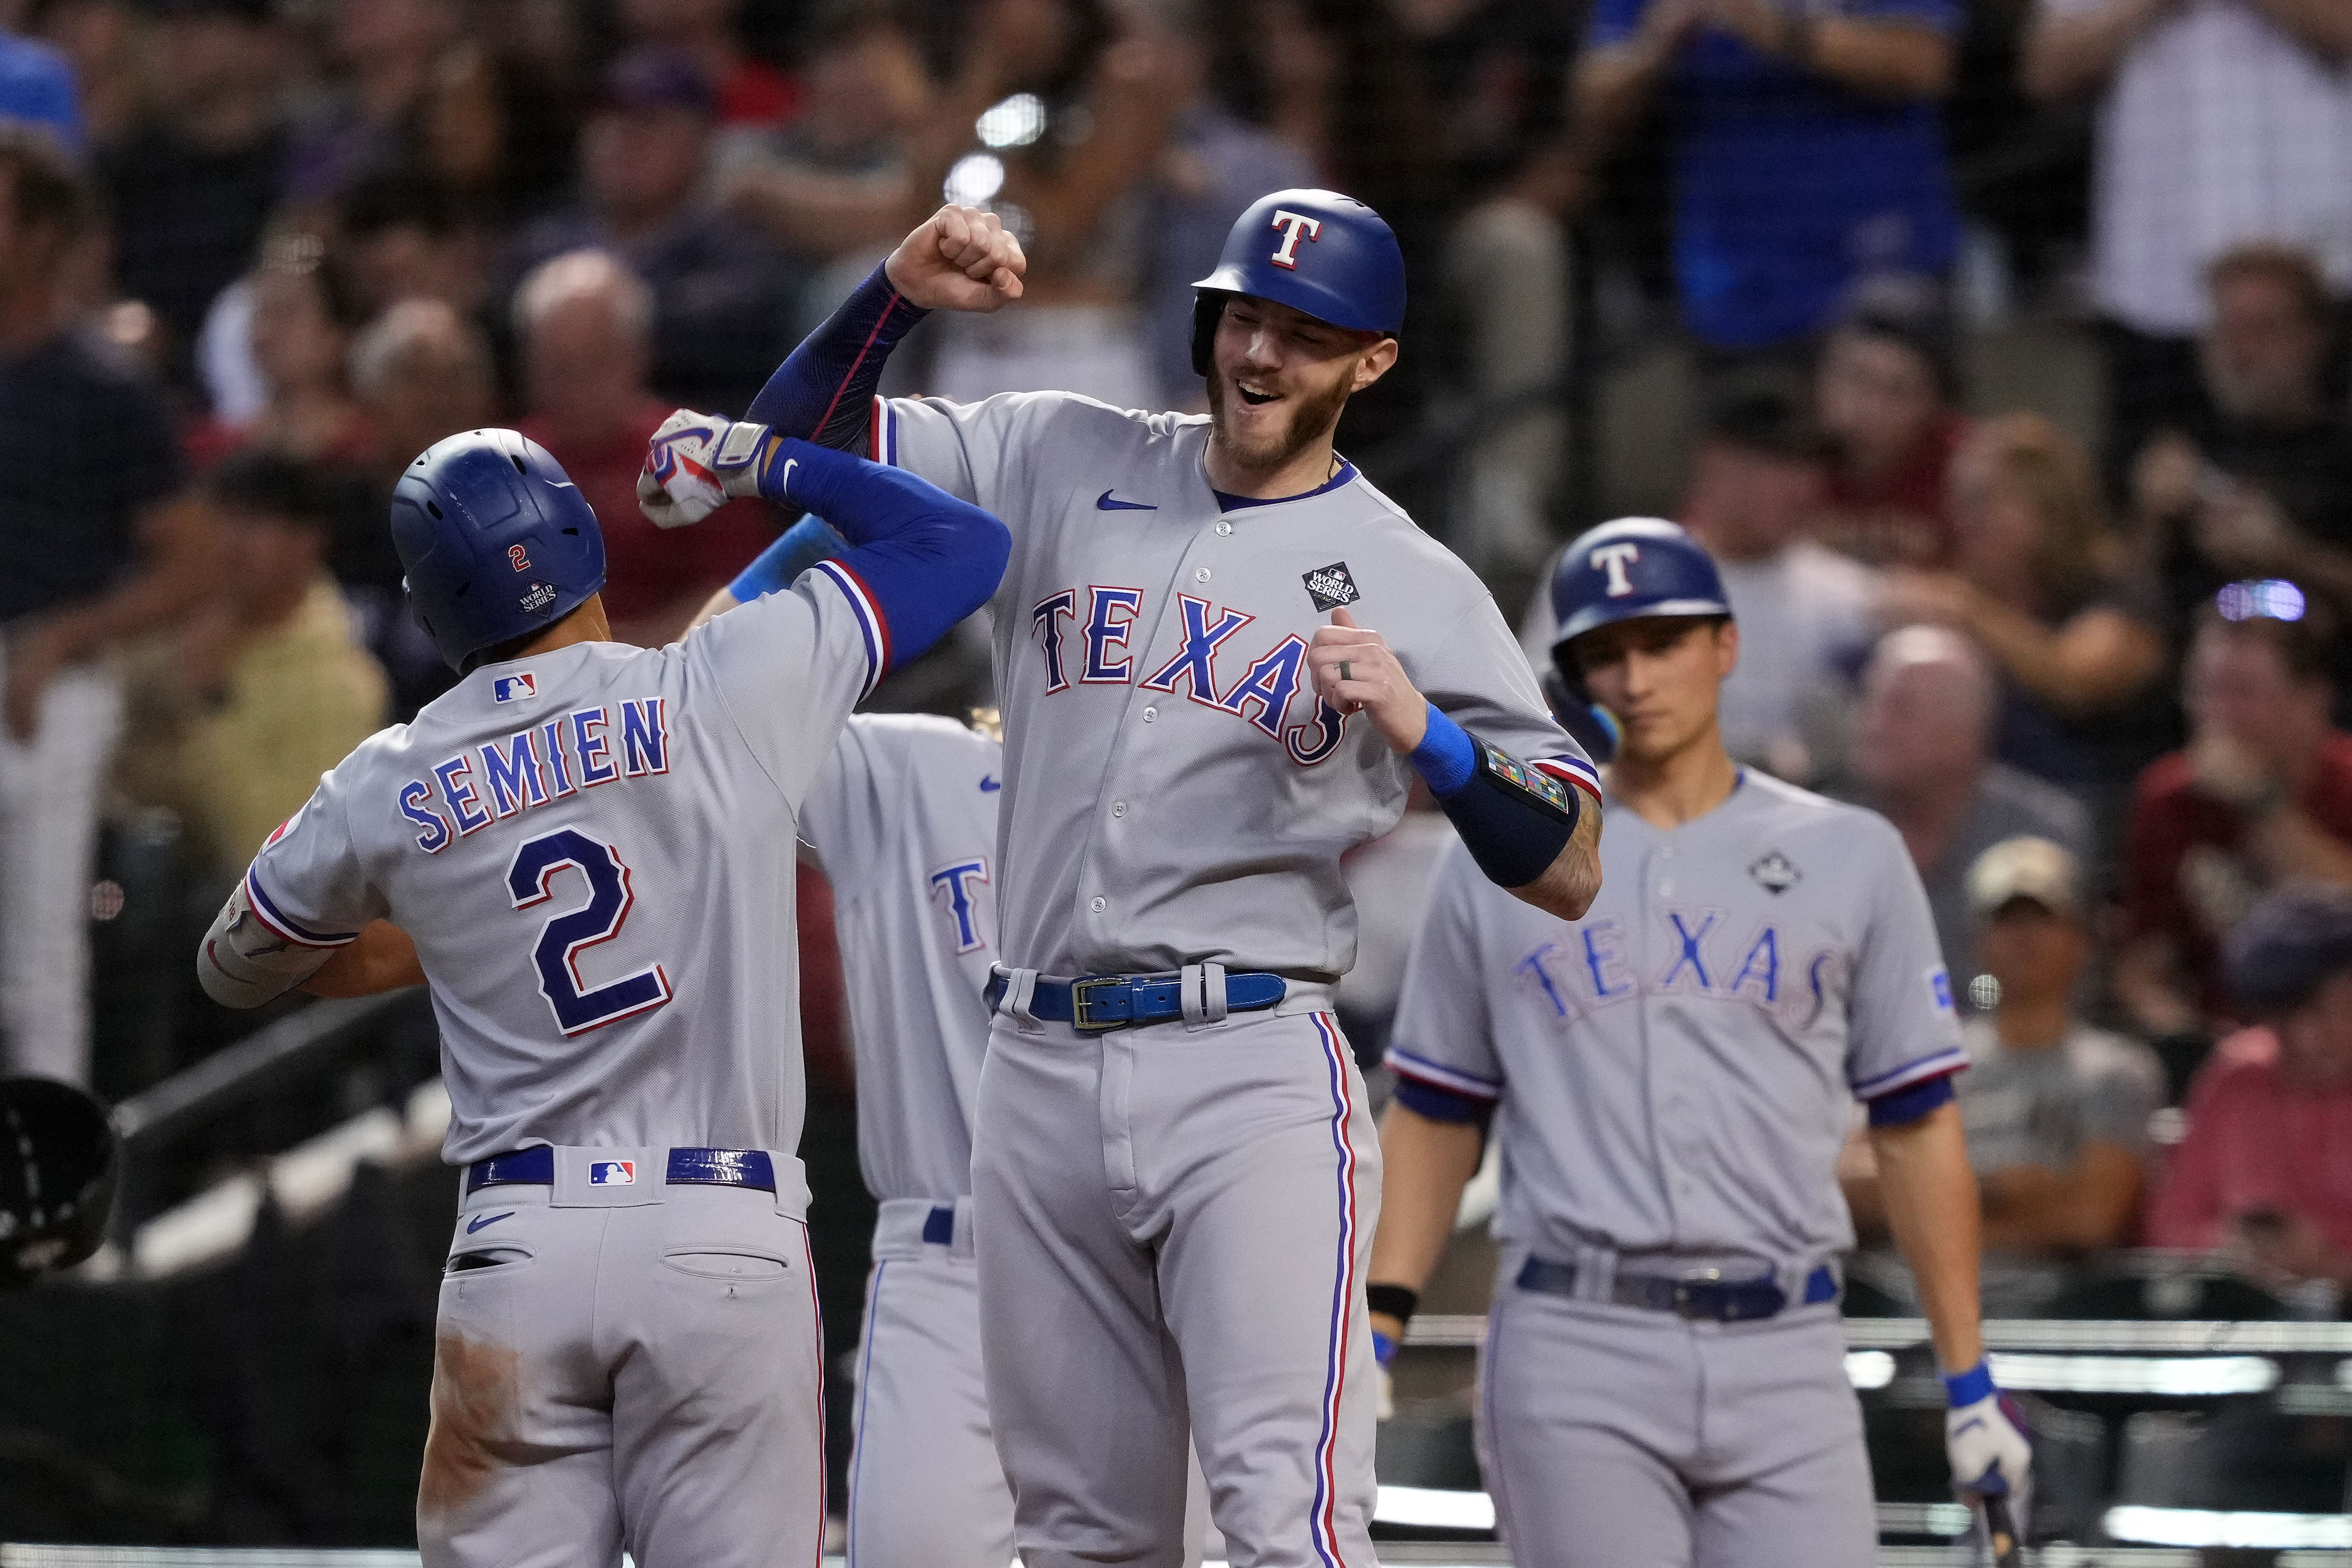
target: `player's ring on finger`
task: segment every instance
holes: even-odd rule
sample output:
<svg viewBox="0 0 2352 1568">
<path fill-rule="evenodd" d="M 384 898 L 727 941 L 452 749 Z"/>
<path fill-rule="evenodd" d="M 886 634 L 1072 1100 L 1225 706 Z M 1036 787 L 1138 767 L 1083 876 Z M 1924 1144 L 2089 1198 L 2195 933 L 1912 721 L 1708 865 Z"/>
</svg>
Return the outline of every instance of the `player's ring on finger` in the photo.
<svg viewBox="0 0 2352 1568">
<path fill-rule="evenodd" d="M 1343 681 L 1351 680 L 1350 666 L 1348 661 L 1342 660 L 1338 666 L 1339 678 Z"/>
</svg>

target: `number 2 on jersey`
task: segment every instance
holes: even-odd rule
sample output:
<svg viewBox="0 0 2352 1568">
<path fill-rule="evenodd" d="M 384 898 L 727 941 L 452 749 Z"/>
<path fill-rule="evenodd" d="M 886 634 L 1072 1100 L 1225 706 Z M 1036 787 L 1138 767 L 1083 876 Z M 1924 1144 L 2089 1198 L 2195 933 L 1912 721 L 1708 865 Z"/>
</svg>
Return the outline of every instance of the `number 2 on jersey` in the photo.
<svg viewBox="0 0 2352 1568">
<path fill-rule="evenodd" d="M 629 870 L 614 849 L 569 828 L 526 841 L 517 851 L 506 877 L 516 910 L 528 909 L 550 899 L 554 874 L 567 865 L 578 868 L 587 880 L 591 898 L 584 906 L 551 916 L 543 925 L 533 953 L 542 991 L 564 1036 L 572 1036 L 666 1004 L 673 994 L 660 963 L 604 986 L 584 989 L 576 967 L 580 952 L 617 936 L 634 904 Z"/>
</svg>

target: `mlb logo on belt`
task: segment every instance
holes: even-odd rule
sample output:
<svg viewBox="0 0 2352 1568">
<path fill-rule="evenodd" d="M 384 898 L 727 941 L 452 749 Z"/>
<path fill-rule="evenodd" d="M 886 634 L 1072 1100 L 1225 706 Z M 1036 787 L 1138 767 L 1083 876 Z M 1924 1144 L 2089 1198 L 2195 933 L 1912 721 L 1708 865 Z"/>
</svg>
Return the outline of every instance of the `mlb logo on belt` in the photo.
<svg viewBox="0 0 2352 1568">
<path fill-rule="evenodd" d="M 632 1160 L 608 1160 L 592 1162 L 589 1167 L 589 1185 L 634 1185 L 635 1180 L 635 1162 Z"/>
<path fill-rule="evenodd" d="M 494 701 L 500 704 L 534 698 L 536 695 L 535 677 L 530 671 L 495 677 L 493 684 Z"/>
</svg>

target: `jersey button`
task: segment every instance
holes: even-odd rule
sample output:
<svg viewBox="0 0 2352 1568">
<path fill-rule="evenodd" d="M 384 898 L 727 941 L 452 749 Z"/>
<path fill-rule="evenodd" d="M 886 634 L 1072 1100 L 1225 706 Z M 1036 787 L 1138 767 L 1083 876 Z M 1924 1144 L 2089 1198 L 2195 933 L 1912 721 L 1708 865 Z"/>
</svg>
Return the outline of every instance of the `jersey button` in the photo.
<svg viewBox="0 0 2352 1568">
<path fill-rule="evenodd" d="M 1100 914 L 1107 909 L 1107 901 L 1104 897 L 1097 896 L 1091 901 L 1090 907 L 1092 913 Z"/>
<path fill-rule="evenodd" d="M 1214 532 L 1220 536 L 1229 536 L 1233 531 L 1233 524 L 1228 520 L 1221 520 L 1214 526 Z"/>
<path fill-rule="evenodd" d="M 1126 803 L 1121 800 L 1113 802 L 1111 809 L 1111 814 L 1115 819 L 1123 818 L 1126 809 Z"/>
<path fill-rule="evenodd" d="M 1142 718 L 1147 723 L 1154 722 L 1156 716 L 1156 706 L 1147 706 L 1142 711 Z"/>
<path fill-rule="evenodd" d="M 1195 576 L 1195 581 L 1204 583 L 1210 580 L 1211 577 L 1210 568 L 1202 567 L 1196 570 Z"/>
</svg>

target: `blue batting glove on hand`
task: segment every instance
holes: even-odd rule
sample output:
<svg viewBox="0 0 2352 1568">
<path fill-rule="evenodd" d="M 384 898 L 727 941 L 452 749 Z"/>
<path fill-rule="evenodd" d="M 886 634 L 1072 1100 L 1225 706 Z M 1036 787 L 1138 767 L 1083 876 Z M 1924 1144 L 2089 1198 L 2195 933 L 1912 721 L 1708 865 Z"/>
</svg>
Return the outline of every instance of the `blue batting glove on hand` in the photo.
<svg viewBox="0 0 2352 1568">
<path fill-rule="evenodd" d="M 2017 1405 L 1995 1387 L 1987 1361 L 1965 1372 L 1945 1376 L 1948 1405 L 1946 1424 L 1947 1448 L 1957 1492 L 1967 1501 L 1989 1496 L 2007 1496 L 2018 1530 L 2024 1531 L 2030 1497 L 2032 1453 L 2026 1423 Z"/>
</svg>

